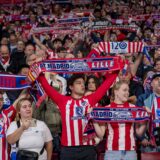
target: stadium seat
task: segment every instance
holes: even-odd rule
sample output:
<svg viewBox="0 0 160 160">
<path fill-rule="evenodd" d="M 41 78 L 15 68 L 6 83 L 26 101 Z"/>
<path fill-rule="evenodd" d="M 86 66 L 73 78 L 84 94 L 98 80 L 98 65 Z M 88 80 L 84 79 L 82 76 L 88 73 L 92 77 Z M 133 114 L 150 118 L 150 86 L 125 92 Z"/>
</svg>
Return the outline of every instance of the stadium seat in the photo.
<svg viewBox="0 0 160 160">
<path fill-rule="evenodd" d="M 151 153 L 141 153 L 141 160 L 160 160 L 160 153 L 158 152 L 155 152 Z"/>
</svg>

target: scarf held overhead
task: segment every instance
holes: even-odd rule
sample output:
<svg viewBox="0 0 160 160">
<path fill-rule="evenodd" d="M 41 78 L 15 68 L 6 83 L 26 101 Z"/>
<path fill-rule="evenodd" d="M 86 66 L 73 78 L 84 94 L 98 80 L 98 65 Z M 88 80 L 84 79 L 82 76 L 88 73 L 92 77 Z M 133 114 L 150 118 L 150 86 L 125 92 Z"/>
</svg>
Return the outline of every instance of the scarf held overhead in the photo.
<svg viewBox="0 0 160 160">
<path fill-rule="evenodd" d="M 152 65 L 151 58 L 144 43 L 142 42 L 126 42 L 122 41 L 124 42 L 99 42 L 99 43 L 98 47 L 95 48 L 91 50 L 91 51 L 88 56 L 89 57 L 100 57 L 103 52 L 104 55 L 115 54 L 120 54 L 133 53 L 137 53 L 141 52 L 146 55 L 147 58 Z"/>
<path fill-rule="evenodd" d="M 41 72 L 46 72 L 65 73 L 81 73 L 96 72 L 113 71 L 120 70 L 123 65 L 123 61 L 120 57 L 116 56 L 114 57 L 108 56 L 110 57 L 96 58 L 70 59 L 62 59 L 56 60 L 58 59 L 52 60 L 47 60 L 34 64 L 31 68 L 29 72 L 28 77 L 31 82 L 33 81 L 38 77 Z"/>
<path fill-rule="evenodd" d="M 36 86 L 35 87 L 30 85 L 26 80 L 27 77 L 26 76 L 22 76 L 10 74 L 0 74 L 0 89 L 3 90 L 18 90 L 29 89 L 31 95 L 36 104 L 36 106 L 39 106 L 41 103 L 46 97 L 45 97 L 46 95 L 42 88 L 41 87 L 36 80 L 36 83 L 35 81 Z M 8 102 L 6 104 L 6 98 L 4 102 L 5 106 L 5 107 L 9 107 L 11 104 L 8 98 Z M 9 106 L 8 104 L 9 102 Z"/>
</svg>

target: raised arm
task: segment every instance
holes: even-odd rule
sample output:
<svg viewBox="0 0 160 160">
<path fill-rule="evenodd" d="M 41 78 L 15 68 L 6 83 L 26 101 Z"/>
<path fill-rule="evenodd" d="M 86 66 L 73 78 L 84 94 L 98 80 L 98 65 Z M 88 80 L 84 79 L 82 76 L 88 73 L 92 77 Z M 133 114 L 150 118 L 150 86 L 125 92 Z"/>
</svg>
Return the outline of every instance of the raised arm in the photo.
<svg viewBox="0 0 160 160">
<path fill-rule="evenodd" d="M 61 101 L 64 101 L 66 97 L 67 96 L 62 95 L 58 92 L 52 87 L 49 85 L 45 77 L 43 76 L 45 75 L 40 75 L 37 80 L 39 81 L 47 94 L 59 107 L 60 105 L 59 104 L 63 102 Z"/>
<path fill-rule="evenodd" d="M 35 42 L 42 50 L 46 51 L 47 49 L 47 47 L 41 43 L 41 42 L 34 34 L 32 35 Z"/>
</svg>

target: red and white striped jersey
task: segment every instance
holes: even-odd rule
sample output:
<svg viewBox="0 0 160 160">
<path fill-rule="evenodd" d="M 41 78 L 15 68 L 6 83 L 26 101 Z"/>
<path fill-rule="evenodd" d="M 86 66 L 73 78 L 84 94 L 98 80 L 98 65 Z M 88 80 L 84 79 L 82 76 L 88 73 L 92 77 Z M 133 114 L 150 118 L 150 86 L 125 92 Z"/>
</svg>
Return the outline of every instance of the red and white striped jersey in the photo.
<svg viewBox="0 0 160 160">
<path fill-rule="evenodd" d="M 154 119 L 158 120 L 160 116 L 159 114 L 160 112 L 160 97 L 155 96 L 154 101 L 153 99 L 153 104 L 151 109 L 152 111 L 152 120 L 156 120 Z M 154 127 L 160 127 L 160 123 L 158 122 L 159 123 L 154 123 Z"/>
<path fill-rule="evenodd" d="M 106 142 L 106 150 L 135 150 L 135 146 L 134 129 L 134 123 L 120 123 L 114 122 L 116 123 L 107 123 L 107 128 L 106 133 L 107 131 L 106 137 L 107 135 Z M 131 107 L 135 107 L 134 105 L 130 104 L 127 102 L 123 104 L 120 104 L 120 105 L 113 102 L 111 104 L 106 107 L 110 107 L 115 108 L 120 107 L 127 108 Z"/>
<path fill-rule="evenodd" d="M 12 121 L 14 120 L 16 113 L 16 111 L 13 106 L 11 106 L 7 109 L 5 109 L 1 111 L 0 116 L 0 160 L 9 160 L 9 149 L 8 144 L 6 140 L 6 132 L 11 122 Z"/>
<path fill-rule="evenodd" d="M 90 95 L 82 97 L 82 98 L 77 100 L 72 98 L 71 96 L 64 96 L 60 94 L 48 84 L 44 76 L 39 76 L 38 80 L 42 85 L 45 91 L 52 100 L 58 105 L 61 112 L 62 122 L 62 133 L 61 142 L 63 146 L 70 146 L 89 145 L 93 145 L 93 140 L 83 141 L 83 134 L 85 126 L 87 122 L 86 118 L 85 116 L 89 108 L 95 105 L 102 97 L 105 93 L 110 87 L 116 78 L 117 77 L 117 73 L 108 76 L 104 83 L 97 89 L 97 91 Z"/>
</svg>

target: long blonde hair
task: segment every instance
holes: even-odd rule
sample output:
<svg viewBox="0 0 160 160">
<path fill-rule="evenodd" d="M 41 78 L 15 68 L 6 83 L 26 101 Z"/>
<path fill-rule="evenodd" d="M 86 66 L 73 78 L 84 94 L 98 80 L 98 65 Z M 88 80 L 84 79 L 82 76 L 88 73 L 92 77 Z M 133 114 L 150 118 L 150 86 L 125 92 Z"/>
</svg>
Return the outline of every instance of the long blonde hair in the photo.
<svg viewBox="0 0 160 160">
<path fill-rule="evenodd" d="M 115 99 L 115 95 L 114 91 L 116 90 L 120 90 L 118 89 L 120 88 L 122 84 L 126 84 L 129 85 L 129 82 L 126 80 L 119 80 L 121 81 L 116 82 L 112 88 L 111 96 L 110 100 L 112 103 Z"/>
<path fill-rule="evenodd" d="M 18 121 L 22 118 L 21 117 L 19 113 L 20 111 L 21 106 L 22 108 L 22 103 L 25 101 L 29 101 L 31 104 L 32 102 L 30 98 L 24 98 L 20 99 L 17 103 L 16 108 L 16 113 L 17 111 L 15 120 Z"/>
</svg>

